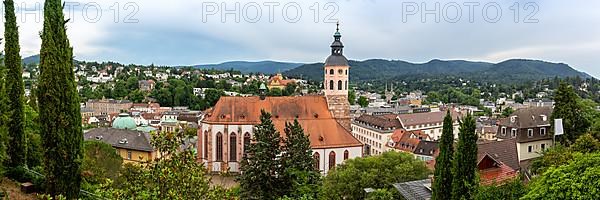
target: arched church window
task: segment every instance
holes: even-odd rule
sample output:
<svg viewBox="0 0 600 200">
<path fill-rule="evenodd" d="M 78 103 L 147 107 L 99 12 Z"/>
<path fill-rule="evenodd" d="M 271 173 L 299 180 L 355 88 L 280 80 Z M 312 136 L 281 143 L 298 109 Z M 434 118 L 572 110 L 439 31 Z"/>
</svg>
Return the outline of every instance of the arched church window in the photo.
<svg viewBox="0 0 600 200">
<path fill-rule="evenodd" d="M 237 161 L 237 138 L 236 134 L 232 132 L 230 135 L 230 139 L 229 144 L 230 147 L 229 152 L 230 153 L 229 158 L 230 161 Z"/>
<path fill-rule="evenodd" d="M 318 171 L 320 171 L 320 156 L 318 152 L 316 152 L 313 154 L 314 164 L 314 169 Z"/>
<path fill-rule="evenodd" d="M 204 148 L 203 148 L 204 150 L 203 155 L 205 156 L 202 156 L 206 159 L 208 159 L 208 133 L 209 135 L 208 131 L 205 131 L 204 134 L 204 146 L 203 144 Z"/>
<path fill-rule="evenodd" d="M 338 71 L 338 75 L 339 73 L 340 75 L 343 74 L 343 70 L 341 69 L 339 69 Z"/>
<path fill-rule="evenodd" d="M 329 85 L 329 90 L 333 90 L 334 88 L 334 81 L 332 80 L 330 80 Z"/>
<path fill-rule="evenodd" d="M 336 161 L 336 155 L 334 151 L 331 151 L 329 155 L 329 170 L 333 169 L 335 167 Z"/>
<path fill-rule="evenodd" d="M 245 154 L 246 153 L 248 148 L 249 148 L 250 143 L 251 139 L 251 137 L 249 133 L 247 131 L 244 135 L 244 142 L 243 140 L 244 146 L 243 145 L 244 149 Z"/>
<path fill-rule="evenodd" d="M 344 152 L 344 160 L 347 160 L 349 157 L 349 152 L 350 151 L 346 150 Z"/>
<path fill-rule="evenodd" d="M 222 133 L 218 132 L 216 136 L 216 161 L 222 161 L 223 159 L 223 138 Z"/>
<path fill-rule="evenodd" d="M 338 90 L 342 90 L 343 84 L 342 86 L 342 82 L 340 79 L 337 84 L 339 85 L 337 85 L 338 87 L 337 86 Z"/>
<path fill-rule="evenodd" d="M 333 75 L 334 74 L 334 70 L 332 69 L 330 69 L 330 74 Z"/>
</svg>

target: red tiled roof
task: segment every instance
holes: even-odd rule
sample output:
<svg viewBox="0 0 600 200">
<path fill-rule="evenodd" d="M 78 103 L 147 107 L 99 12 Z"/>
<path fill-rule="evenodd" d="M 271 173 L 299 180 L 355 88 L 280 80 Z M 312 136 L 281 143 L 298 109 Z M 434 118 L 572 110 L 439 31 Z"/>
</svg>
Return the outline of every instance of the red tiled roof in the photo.
<svg viewBox="0 0 600 200">
<path fill-rule="evenodd" d="M 428 139 L 430 137 L 427 135 L 422 133 L 422 131 L 407 131 L 404 129 L 396 129 L 392 135 L 391 138 L 394 143 L 394 148 L 400 150 L 410 152 L 412 153 L 417 147 L 420 141 Z M 412 138 L 411 135 L 415 135 Z M 421 139 L 418 138 L 420 137 Z"/>
<path fill-rule="evenodd" d="M 250 97 L 221 97 L 210 113 L 207 113 L 206 117 L 202 122 L 209 124 L 256 124 L 260 123 L 260 117 L 261 109 L 271 113 L 273 122 L 282 136 L 285 137 L 284 128 L 286 122 L 292 122 L 296 118 L 304 129 L 305 133 L 310 135 L 311 146 L 314 148 L 322 148 L 352 146 L 361 146 L 363 145 L 335 120 L 329 110 L 325 97 L 321 96 L 274 97 L 267 97 L 263 100 L 256 96 Z"/>
<path fill-rule="evenodd" d="M 480 177 L 480 184 L 485 185 L 496 184 L 500 184 L 508 180 L 511 180 L 518 176 L 518 171 L 493 158 L 488 154 L 484 154 L 479 160 L 478 164 Z"/>
</svg>

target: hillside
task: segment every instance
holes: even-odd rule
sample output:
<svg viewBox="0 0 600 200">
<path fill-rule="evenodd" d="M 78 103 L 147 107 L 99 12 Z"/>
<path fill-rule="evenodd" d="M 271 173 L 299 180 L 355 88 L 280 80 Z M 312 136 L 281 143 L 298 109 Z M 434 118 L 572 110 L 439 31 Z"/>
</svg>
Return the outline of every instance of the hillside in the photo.
<svg viewBox="0 0 600 200">
<path fill-rule="evenodd" d="M 39 54 L 37 55 L 29 56 L 22 59 L 22 63 L 26 65 L 29 64 L 38 64 L 40 61 L 40 56 Z"/>
<path fill-rule="evenodd" d="M 297 67 L 303 65 L 302 63 L 294 63 L 271 61 L 261 61 L 257 62 L 239 61 L 234 61 L 230 62 L 227 62 L 219 64 L 195 65 L 196 68 L 208 69 L 227 70 L 232 69 L 240 71 L 243 73 L 257 72 L 269 74 L 277 73 L 286 71 Z"/>
<path fill-rule="evenodd" d="M 413 78 L 411 79 L 428 78 L 433 78 L 437 76 L 444 76 L 451 75 L 459 77 L 470 78 L 495 82 L 518 82 L 532 80 L 538 80 L 544 78 L 557 76 L 562 77 L 571 77 L 578 76 L 586 78 L 592 76 L 576 70 L 565 64 L 533 60 L 515 59 L 498 63 L 476 62 L 457 60 L 444 61 L 442 60 L 435 60 L 425 63 L 411 63 L 403 61 L 391 60 L 372 59 L 363 61 L 350 61 L 351 71 L 351 80 L 360 82 L 366 81 L 396 79 Z M 298 77 L 302 76 L 311 80 L 322 81 L 322 63 L 316 63 L 303 65 L 294 69 L 284 72 L 285 76 Z"/>
</svg>

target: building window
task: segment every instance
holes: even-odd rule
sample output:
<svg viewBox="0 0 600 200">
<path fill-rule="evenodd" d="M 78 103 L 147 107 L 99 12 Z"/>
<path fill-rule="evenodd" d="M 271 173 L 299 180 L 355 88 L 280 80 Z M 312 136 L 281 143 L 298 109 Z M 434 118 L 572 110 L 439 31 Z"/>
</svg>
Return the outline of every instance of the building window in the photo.
<svg viewBox="0 0 600 200">
<path fill-rule="evenodd" d="M 540 134 L 541 136 L 545 136 L 546 134 L 546 128 L 540 128 Z"/>
<path fill-rule="evenodd" d="M 338 72 L 340 75 L 343 74 L 343 70 L 341 69 L 339 69 Z"/>
<path fill-rule="evenodd" d="M 330 69 L 330 74 L 333 75 L 334 74 L 334 70 L 332 69 Z"/>
<path fill-rule="evenodd" d="M 338 88 L 337 86 L 338 90 L 342 90 L 343 84 L 342 86 L 342 82 L 340 79 L 338 82 Z"/>
<path fill-rule="evenodd" d="M 331 80 L 329 82 L 329 90 L 333 90 L 334 88 L 334 82 L 335 81 Z"/>
<path fill-rule="evenodd" d="M 229 156 L 229 160 L 232 161 L 236 162 L 237 160 L 237 139 L 236 134 L 232 132 L 230 135 L 229 147 L 229 151 L 230 155 Z"/>
<path fill-rule="evenodd" d="M 130 160 L 132 159 L 132 152 L 131 151 L 127 151 L 127 159 Z"/>
<path fill-rule="evenodd" d="M 348 70 L 345 70 L 345 75 L 348 75 Z"/>
<path fill-rule="evenodd" d="M 533 129 L 528 129 L 528 137 L 533 137 Z"/>
<path fill-rule="evenodd" d="M 541 145 L 541 149 L 544 150 L 545 150 L 545 144 L 543 142 Z"/>
<path fill-rule="evenodd" d="M 511 132 L 511 137 L 514 138 L 516 137 L 517 133 L 517 129 L 512 129 Z"/>
<path fill-rule="evenodd" d="M 205 131 L 204 136 L 204 158 L 207 159 L 208 159 L 208 133 L 209 132 Z"/>
<path fill-rule="evenodd" d="M 345 90 L 348 90 L 348 83 L 349 82 L 345 81 Z"/>
<path fill-rule="evenodd" d="M 223 159 L 223 138 L 222 133 L 218 132 L 216 136 L 216 161 L 222 161 Z"/>
<path fill-rule="evenodd" d="M 530 154 L 533 150 L 533 147 L 531 146 L 532 145 L 528 146 L 528 151 Z"/>
<path fill-rule="evenodd" d="M 347 160 L 349 157 L 349 152 L 350 151 L 346 150 L 344 152 L 344 160 Z"/>
<path fill-rule="evenodd" d="M 244 149 L 244 153 L 246 153 L 248 148 L 249 148 L 250 143 L 251 139 L 251 137 L 249 133 L 247 131 L 244 135 L 244 142 L 243 140 L 244 146 L 243 145 Z"/>
<path fill-rule="evenodd" d="M 333 169 L 335 167 L 336 161 L 336 156 L 334 151 L 331 151 L 329 155 L 329 170 Z"/>
<path fill-rule="evenodd" d="M 316 152 L 313 154 L 314 164 L 314 169 L 318 171 L 320 171 L 320 156 L 318 152 Z"/>
<path fill-rule="evenodd" d="M 502 127 L 501 130 L 501 134 L 502 136 L 506 136 L 507 131 L 506 128 L 507 127 Z"/>
</svg>

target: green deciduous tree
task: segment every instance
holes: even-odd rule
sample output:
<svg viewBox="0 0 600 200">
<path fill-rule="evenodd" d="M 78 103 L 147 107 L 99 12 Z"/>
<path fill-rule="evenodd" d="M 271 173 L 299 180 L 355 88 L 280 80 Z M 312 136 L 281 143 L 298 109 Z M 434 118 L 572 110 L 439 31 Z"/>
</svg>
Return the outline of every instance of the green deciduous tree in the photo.
<svg viewBox="0 0 600 200">
<path fill-rule="evenodd" d="M 73 53 L 67 37 L 62 4 L 60 0 L 46 0 L 44 6 L 44 23 L 41 35 L 42 43 L 40 53 L 40 72 L 38 90 L 38 97 L 40 120 L 40 124 L 45 155 L 44 165 L 46 174 L 46 181 L 45 188 L 47 193 L 53 196 L 63 195 L 69 199 L 74 199 L 78 197 L 81 179 L 80 172 L 80 165 L 83 157 L 82 152 L 83 134 L 81 124 L 79 97 L 76 87 L 75 78 L 73 70 Z"/>
<path fill-rule="evenodd" d="M 369 104 L 369 103 L 366 97 L 362 96 L 361 95 L 358 99 L 357 103 L 362 107 L 363 107 L 363 108 L 368 106 Z"/>
<path fill-rule="evenodd" d="M 585 134 L 581 136 L 569 147 L 574 151 L 584 153 L 589 153 L 596 152 L 600 151 L 600 141 L 599 141 L 590 134 Z"/>
<path fill-rule="evenodd" d="M 356 93 L 355 91 L 351 89 L 351 90 L 348 91 L 348 100 L 350 104 L 351 105 L 355 105 L 356 103 Z"/>
<path fill-rule="evenodd" d="M 569 148 L 563 146 L 559 144 L 546 150 L 542 152 L 542 156 L 534 159 L 531 165 L 530 169 L 533 174 L 541 174 L 545 172 L 548 168 L 563 165 L 569 162 L 573 159 L 573 151 Z"/>
<path fill-rule="evenodd" d="M 478 200 L 517 200 L 526 194 L 527 191 L 525 186 L 520 178 L 519 178 L 512 181 L 505 183 L 501 185 L 495 185 L 479 186 L 477 193 L 473 199 Z"/>
<path fill-rule="evenodd" d="M 99 184 L 104 183 L 105 179 L 110 179 L 115 180 L 117 177 L 123 161 L 122 157 L 118 155 L 116 149 L 110 145 L 103 142 L 97 141 L 84 141 L 84 157 L 82 165 L 82 169 L 83 179 L 85 183 L 90 184 Z"/>
<path fill-rule="evenodd" d="M 197 162 L 195 152 L 192 145 L 182 148 L 183 144 L 191 138 L 190 131 L 179 131 L 175 132 L 165 132 L 153 133 L 151 143 L 160 154 L 158 157 L 141 166 L 129 164 L 125 164 L 120 173 L 120 176 L 111 187 L 100 188 L 98 191 L 109 191 L 107 194 L 113 199 L 211 199 L 215 188 L 211 188 L 209 185 L 210 180 L 206 177 L 206 170 L 202 163 Z"/>
<path fill-rule="evenodd" d="M 568 85 L 564 82 L 561 82 L 556 92 L 554 97 L 555 105 L 552 115 L 552 119 L 556 119 L 561 118 L 563 122 L 564 134 L 556 138 L 562 143 L 567 146 L 574 142 L 579 136 L 583 134 L 587 131 L 591 124 L 590 120 L 586 116 L 584 110 L 581 103 L 579 103 L 580 99 L 575 92 L 572 87 Z"/>
<path fill-rule="evenodd" d="M 453 120 L 449 110 L 444 119 L 443 126 L 443 130 L 439 145 L 440 153 L 436 159 L 434 175 L 434 181 L 432 186 L 433 191 L 432 198 L 434 200 L 446 200 L 451 199 L 452 189 L 452 181 L 453 177 L 452 172 L 452 162 L 454 154 L 454 147 Z"/>
<path fill-rule="evenodd" d="M 600 195 L 600 190 L 597 189 L 600 184 L 600 153 L 586 154 L 576 153 L 573 160 L 564 165 L 555 167 L 551 167 L 540 176 L 531 181 L 529 187 L 529 191 L 521 200 L 564 199 L 597 199 Z"/>
<path fill-rule="evenodd" d="M 476 174 L 477 168 L 477 151 L 478 153 L 477 144 L 478 137 L 475 132 L 476 126 L 473 116 L 469 114 L 460 121 L 459 138 L 454 158 L 452 171 L 453 175 L 452 190 L 452 199 L 460 200 L 465 199 L 472 199 L 476 192 L 476 188 L 478 183 Z"/>
<path fill-rule="evenodd" d="M 271 119 L 271 114 L 261 109 L 261 123 L 255 126 L 253 138 L 254 141 L 247 148 L 247 154 L 242 160 L 240 169 L 242 173 L 239 177 L 241 198 L 246 199 L 276 199 L 281 196 L 282 185 L 278 174 L 283 174 L 281 163 L 279 156 L 281 151 L 280 146 L 281 142 L 279 133 L 276 129 Z"/>
<path fill-rule="evenodd" d="M 5 64 L 7 69 L 6 78 L 6 88 L 9 99 L 9 106 L 10 114 L 8 126 L 9 139 L 8 152 L 10 159 L 9 165 L 13 167 L 26 165 L 27 155 L 26 135 L 24 129 L 24 115 L 23 111 L 24 97 L 24 84 L 22 78 L 22 68 L 20 52 L 18 28 L 17 27 L 14 6 L 14 2 L 11 0 L 4 0 L 5 20 L 5 30 L 4 35 L 6 40 L 5 47 Z"/>
<path fill-rule="evenodd" d="M 374 191 L 368 194 L 366 200 L 393 200 L 397 198 L 394 198 L 394 193 L 388 189 L 384 189 L 377 189 Z"/>
<path fill-rule="evenodd" d="M 325 199 L 348 199 L 350 200 L 367 198 L 364 188 L 383 189 L 387 189 L 395 192 L 394 196 L 397 200 L 400 196 L 393 187 L 392 184 L 397 183 L 416 180 L 425 179 L 430 172 L 426 167 L 424 162 L 417 159 L 411 154 L 389 151 L 377 156 L 358 158 L 346 160 L 343 164 L 336 166 L 335 170 L 330 171 L 323 181 L 323 188 L 320 196 Z"/>
</svg>

